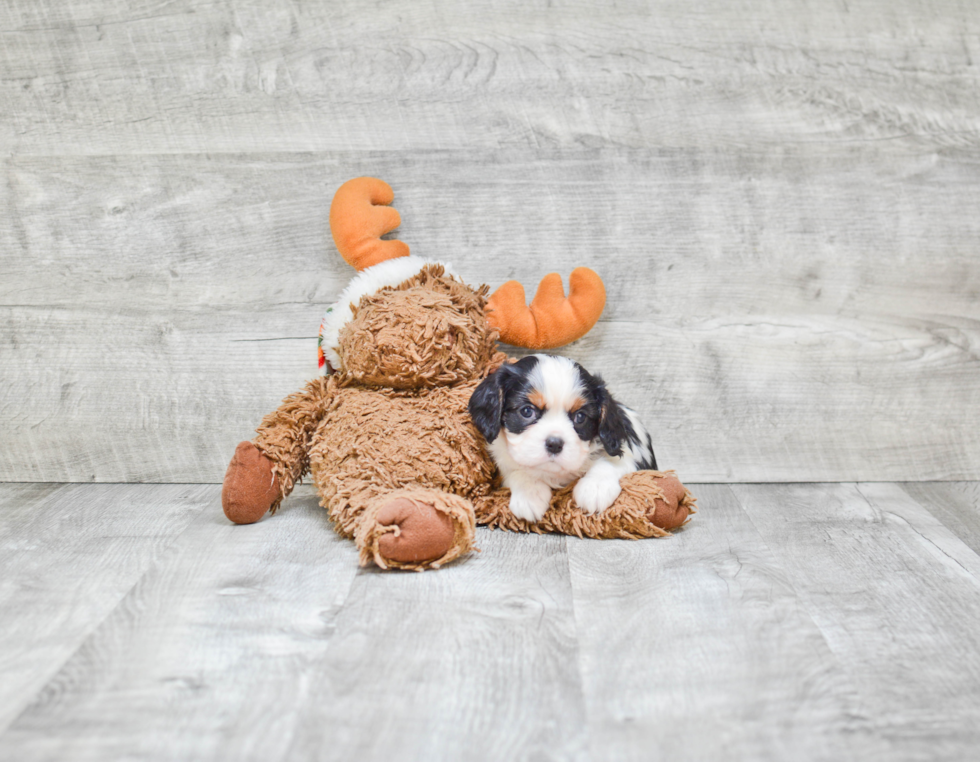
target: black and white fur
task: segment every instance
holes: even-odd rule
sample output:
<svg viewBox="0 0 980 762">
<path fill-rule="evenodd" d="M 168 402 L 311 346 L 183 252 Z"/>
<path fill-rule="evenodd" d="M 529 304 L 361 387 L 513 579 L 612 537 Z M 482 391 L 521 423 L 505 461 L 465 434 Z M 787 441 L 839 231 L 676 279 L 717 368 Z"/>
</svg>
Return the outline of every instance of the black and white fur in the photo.
<svg viewBox="0 0 980 762">
<path fill-rule="evenodd" d="M 549 507 L 552 491 L 578 480 L 572 492 L 576 505 L 589 514 L 607 509 L 620 494 L 620 477 L 637 470 L 657 468 L 650 436 L 633 411 L 613 400 L 600 377 L 592 375 L 569 358 L 539 354 L 503 366 L 478 385 L 469 402 L 469 411 L 501 473 L 505 487 L 511 490 L 510 510 L 518 517 L 533 522 L 540 521 Z"/>
</svg>

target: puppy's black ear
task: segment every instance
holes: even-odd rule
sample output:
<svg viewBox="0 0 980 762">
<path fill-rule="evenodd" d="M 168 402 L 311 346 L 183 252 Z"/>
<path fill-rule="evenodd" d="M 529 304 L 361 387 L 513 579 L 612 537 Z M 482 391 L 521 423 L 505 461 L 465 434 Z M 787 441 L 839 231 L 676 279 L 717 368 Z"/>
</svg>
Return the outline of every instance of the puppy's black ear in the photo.
<svg viewBox="0 0 980 762">
<path fill-rule="evenodd" d="M 468 407 L 472 420 L 479 431 L 489 443 L 493 442 L 498 435 L 502 424 L 503 393 L 501 381 L 504 374 L 499 370 L 489 375 L 476 389 L 469 400 Z"/>
<path fill-rule="evenodd" d="M 599 430 L 599 438 L 607 454 L 614 457 L 622 454 L 623 443 L 629 438 L 633 431 L 631 423 L 619 403 L 615 401 L 606 389 L 604 385 L 600 385 L 595 392 L 600 411 Z"/>
</svg>

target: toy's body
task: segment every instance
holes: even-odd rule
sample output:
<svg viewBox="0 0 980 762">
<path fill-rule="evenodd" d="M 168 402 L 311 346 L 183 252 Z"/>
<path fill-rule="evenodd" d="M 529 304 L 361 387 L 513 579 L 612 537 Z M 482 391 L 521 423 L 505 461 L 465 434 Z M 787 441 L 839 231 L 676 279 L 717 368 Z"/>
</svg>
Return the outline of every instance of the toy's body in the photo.
<svg viewBox="0 0 980 762">
<path fill-rule="evenodd" d="M 425 263 L 413 276 L 400 280 L 404 268 L 390 267 L 393 282 L 365 291 L 327 347 L 337 373 L 311 382 L 264 419 L 253 442 L 240 444 L 225 479 L 222 502 L 227 516 L 237 523 L 252 523 L 279 504 L 308 469 L 338 532 L 356 541 L 364 564 L 372 560 L 380 566 L 420 569 L 444 564 L 473 549 L 476 522 L 516 530 L 557 531 L 595 537 L 646 537 L 658 535 L 685 522 L 694 500 L 672 475 L 648 471 L 631 474 L 623 480 L 623 494 L 607 512 L 589 517 L 573 506 L 567 489 L 555 494 L 553 507 L 539 525 L 528 525 L 507 511 L 507 493 L 494 487 L 494 467 L 466 408 L 475 386 L 508 358 L 495 350 L 498 331 L 487 318 L 487 288 L 474 289 L 446 274 L 442 265 Z M 372 287 L 387 265 L 374 261 L 358 278 L 369 276 Z"/>
</svg>

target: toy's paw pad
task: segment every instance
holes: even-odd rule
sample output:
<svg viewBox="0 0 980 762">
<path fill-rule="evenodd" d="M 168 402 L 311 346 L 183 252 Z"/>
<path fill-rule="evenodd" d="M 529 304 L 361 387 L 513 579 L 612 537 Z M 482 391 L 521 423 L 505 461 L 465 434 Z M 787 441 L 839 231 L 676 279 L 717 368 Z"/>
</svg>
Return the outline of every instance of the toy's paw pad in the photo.
<svg viewBox="0 0 980 762">
<path fill-rule="evenodd" d="M 613 504 L 621 492 L 621 487 L 618 479 L 612 476 L 591 476 L 587 474 L 577 482 L 573 490 L 573 498 L 575 503 L 580 509 L 589 514 L 594 514 L 605 510 Z"/>
<path fill-rule="evenodd" d="M 237 524 L 248 524 L 258 522 L 280 496 L 280 487 L 278 479 L 274 473 L 272 461 L 259 450 L 252 442 L 241 442 L 237 447 L 226 473 L 222 490 L 222 507 L 227 518 Z"/>
<path fill-rule="evenodd" d="M 657 526 L 669 530 L 682 526 L 687 520 L 691 512 L 691 506 L 683 501 L 687 491 L 683 484 L 673 475 L 668 475 L 661 478 L 658 482 L 664 494 L 664 498 L 655 500 L 655 509 L 651 518 L 652 522 Z"/>
<path fill-rule="evenodd" d="M 441 558 L 451 549 L 455 536 L 454 523 L 449 515 L 422 501 L 399 497 L 384 505 L 377 514 L 377 521 L 385 533 L 378 538 L 378 551 L 387 560 L 408 564 L 421 563 Z"/>
</svg>

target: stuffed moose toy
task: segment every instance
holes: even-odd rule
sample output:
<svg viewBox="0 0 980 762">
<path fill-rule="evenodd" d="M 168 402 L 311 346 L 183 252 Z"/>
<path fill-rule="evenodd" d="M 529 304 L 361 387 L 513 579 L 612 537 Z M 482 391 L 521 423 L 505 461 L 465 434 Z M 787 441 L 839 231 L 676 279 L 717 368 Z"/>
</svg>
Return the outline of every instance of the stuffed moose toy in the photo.
<svg viewBox="0 0 980 762">
<path fill-rule="evenodd" d="M 600 277 L 586 267 L 573 270 L 566 299 L 559 274 L 545 276 L 529 308 L 521 284 L 511 280 L 488 298 L 488 287 L 472 288 L 450 274 L 448 266 L 412 255 L 404 242 L 380 238 L 401 224 L 390 187 L 380 180 L 364 177 L 347 182 L 334 194 L 329 224 L 338 250 L 358 272 L 322 321 L 319 346 L 321 374 L 264 418 L 253 441 L 239 443 L 223 481 L 222 504 L 226 517 L 238 524 L 254 523 L 276 508 L 308 471 L 338 533 L 356 542 L 362 565 L 420 570 L 442 566 L 474 549 L 476 524 L 516 531 L 557 532 L 597 538 L 640 538 L 662 536 L 687 521 L 695 500 L 671 472 L 636 471 L 621 478 L 622 492 L 609 509 L 590 516 L 574 506 L 571 486 L 556 491 L 544 519 L 534 524 L 515 517 L 508 508 L 509 492 L 501 488 L 484 441 L 471 420 L 466 406 L 476 386 L 509 358 L 495 348 L 498 340 L 531 350 L 559 347 L 584 335 L 597 321 L 606 301 Z"/>
</svg>

